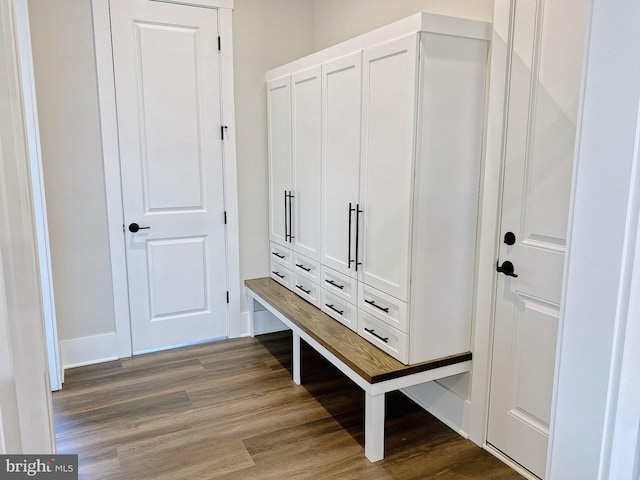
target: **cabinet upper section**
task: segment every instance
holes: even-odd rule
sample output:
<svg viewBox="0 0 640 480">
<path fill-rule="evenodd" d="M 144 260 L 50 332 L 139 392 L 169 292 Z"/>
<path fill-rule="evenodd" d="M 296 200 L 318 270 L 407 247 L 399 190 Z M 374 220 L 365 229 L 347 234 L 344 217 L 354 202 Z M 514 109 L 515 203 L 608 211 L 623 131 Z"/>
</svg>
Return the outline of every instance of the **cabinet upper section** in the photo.
<svg viewBox="0 0 640 480">
<path fill-rule="evenodd" d="M 314 66 L 370 47 L 376 44 L 385 42 L 414 33 L 424 32 L 484 40 L 491 40 L 491 24 L 479 21 L 425 13 L 418 13 L 380 28 L 366 33 L 304 57 L 287 64 L 277 67 L 267 72 L 266 81 L 270 81 Z"/>
</svg>

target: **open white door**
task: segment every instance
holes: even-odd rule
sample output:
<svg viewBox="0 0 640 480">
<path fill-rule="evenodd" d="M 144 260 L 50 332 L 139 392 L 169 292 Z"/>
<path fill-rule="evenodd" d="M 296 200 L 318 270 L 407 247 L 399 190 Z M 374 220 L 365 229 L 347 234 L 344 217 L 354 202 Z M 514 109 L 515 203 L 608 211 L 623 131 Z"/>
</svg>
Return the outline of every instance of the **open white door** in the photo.
<svg viewBox="0 0 640 480">
<path fill-rule="evenodd" d="M 220 77 L 218 42 L 218 10 L 142 0 L 111 0 L 112 34 L 123 196 L 129 294 L 133 351 L 138 352 L 227 336 L 228 326 L 223 159 L 222 155 Z"/>
<path fill-rule="evenodd" d="M 545 471 L 564 258 L 583 51 L 586 14 L 586 0 L 547 2 L 539 0 L 535 2 L 516 1 L 513 22 L 513 45 L 505 149 L 505 167 L 499 261 L 503 273 L 498 276 L 488 432 L 487 442 L 541 478 Z"/>
</svg>

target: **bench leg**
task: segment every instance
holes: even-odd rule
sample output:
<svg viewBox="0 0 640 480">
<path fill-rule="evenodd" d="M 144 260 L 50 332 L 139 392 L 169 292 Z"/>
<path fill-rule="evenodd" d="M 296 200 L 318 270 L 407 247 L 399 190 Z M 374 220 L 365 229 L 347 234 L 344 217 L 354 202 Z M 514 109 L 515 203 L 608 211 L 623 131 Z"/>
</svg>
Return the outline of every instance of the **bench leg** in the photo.
<svg viewBox="0 0 640 480">
<path fill-rule="evenodd" d="M 300 337 L 297 333 L 293 332 L 293 347 L 292 358 L 293 380 L 295 384 L 299 385 L 301 384 L 300 363 Z"/>
<path fill-rule="evenodd" d="M 256 301 L 249 295 L 247 295 L 247 299 L 249 316 L 249 332 L 251 337 L 255 337 L 255 317 Z"/>
<path fill-rule="evenodd" d="M 372 395 L 365 392 L 365 455 L 372 463 L 384 459 L 384 432 L 385 410 L 385 394 Z"/>
</svg>

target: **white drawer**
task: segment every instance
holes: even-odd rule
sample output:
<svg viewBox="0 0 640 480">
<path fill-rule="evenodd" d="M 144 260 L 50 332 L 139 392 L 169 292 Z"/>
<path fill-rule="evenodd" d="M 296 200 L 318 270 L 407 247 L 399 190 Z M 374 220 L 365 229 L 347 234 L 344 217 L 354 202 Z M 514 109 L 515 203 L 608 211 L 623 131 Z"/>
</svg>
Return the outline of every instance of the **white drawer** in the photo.
<svg viewBox="0 0 640 480">
<path fill-rule="evenodd" d="M 358 304 L 359 308 L 391 326 L 403 332 L 408 333 L 409 329 L 408 315 L 409 313 L 409 304 L 362 283 L 359 284 Z"/>
<path fill-rule="evenodd" d="M 291 268 L 292 252 L 291 250 L 281 246 L 276 243 L 272 242 L 270 244 L 270 258 L 290 268 Z"/>
<path fill-rule="evenodd" d="M 404 364 L 408 364 L 408 350 L 409 338 L 407 334 L 403 333 L 361 310 L 359 310 L 358 317 L 358 331 L 359 335 Z"/>
<path fill-rule="evenodd" d="M 294 251 L 293 256 L 292 271 L 302 276 L 307 278 L 317 284 L 320 284 L 320 263 Z"/>
<path fill-rule="evenodd" d="M 357 280 L 334 270 L 323 265 L 321 268 L 321 280 L 320 285 L 329 291 L 354 305 L 357 305 Z"/>
<path fill-rule="evenodd" d="M 357 307 L 323 288 L 321 290 L 321 297 L 320 308 L 326 313 L 339 322 L 356 332 L 358 331 L 357 326 Z"/>
<path fill-rule="evenodd" d="M 292 278 L 292 274 L 290 270 L 279 263 L 272 260 L 270 263 L 271 271 L 270 276 L 275 280 L 284 286 L 290 289 L 292 288 L 291 282 Z"/>
<path fill-rule="evenodd" d="M 293 281 L 291 290 L 315 306 L 319 307 L 320 290 L 319 286 L 307 278 L 296 273 L 293 273 Z"/>
</svg>

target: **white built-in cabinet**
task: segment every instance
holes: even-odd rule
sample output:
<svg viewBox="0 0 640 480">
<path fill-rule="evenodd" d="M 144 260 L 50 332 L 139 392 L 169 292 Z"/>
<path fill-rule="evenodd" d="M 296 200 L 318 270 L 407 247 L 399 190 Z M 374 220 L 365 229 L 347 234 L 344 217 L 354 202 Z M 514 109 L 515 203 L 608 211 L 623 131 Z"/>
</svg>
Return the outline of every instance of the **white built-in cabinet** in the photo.
<svg viewBox="0 0 640 480">
<path fill-rule="evenodd" d="M 482 22 L 425 14 L 416 15 L 278 68 L 267 73 L 269 136 L 271 258 L 272 277 L 402 362 L 410 364 L 469 351 L 473 310 L 479 189 L 482 160 L 482 134 L 489 26 Z"/>
</svg>

